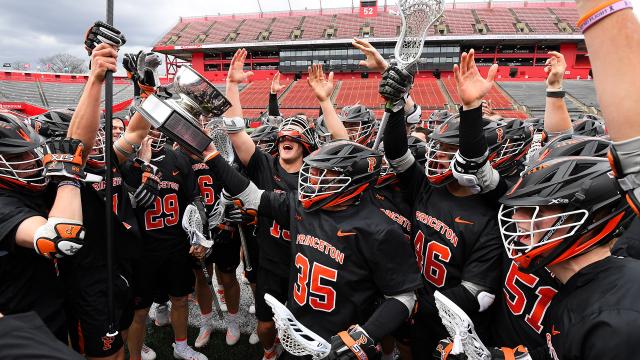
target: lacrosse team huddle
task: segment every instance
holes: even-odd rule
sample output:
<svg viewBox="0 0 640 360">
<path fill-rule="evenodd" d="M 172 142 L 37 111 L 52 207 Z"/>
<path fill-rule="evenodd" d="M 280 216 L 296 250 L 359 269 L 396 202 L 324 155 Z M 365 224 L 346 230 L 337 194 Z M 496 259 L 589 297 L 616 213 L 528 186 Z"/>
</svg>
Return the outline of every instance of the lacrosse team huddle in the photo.
<svg viewBox="0 0 640 360">
<path fill-rule="evenodd" d="M 279 110 L 280 74 L 274 75 L 269 95 L 269 107 L 257 129 L 247 129 L 238 87 L 252 76 L 243 70 L 247 51 L 239 48 L 230 63 L 224 93 L 224 115 L 199 115 L 191 125 L 209 137 L 202 148 L 179 138 L 168 126 L 151 126 L 150 105 L 185 96 L 171 85 L 161 85 L 157 73 L 160 58 L 151 51 L 117 57 L 125 37 L 116 29 L 99 21 L 86 34 L 85 44 L 91 56 L 90 75 L 76 108 L 50 111 L 24 120 L 0 112 L 0 359 L 125 359 L 156 359 L 156 353 L 144 343 L 150 307 L 156 304 L 156 324 L 171 324 L 175 341 L 168 346 L 176 359 L 207 360 L 200 350 L 212 339 L 214 316 L 225 321 L 227 346 L 240 341 L 240 285 L 235 271 L 241 263 L 254 296 L 257 325 L 248 341 L 265 349 L 261 359 L 634 359 L 640 334 L 640 113 L 635 106 L 640 103 L 640 24 L 630 8 L 608 12 L 600 0 L 578 0 L 578 11 L 588 24 L 583 29 L 603 117 L 587 114 L 571 119 L 562 86 L 566 65 L 562 53 L 550 52 L 546 65 L 546 105 L 543 118 L 503 119 L 484 98 L 492 88 L 499 65 L 493 64 L 483 77 L 476 66 L 474 49 L 463 53 L 452 71 L 461 105 L 456 111 L 438 110 L 425 117 L 410 93 L 416 72 L 415 58 L 386 59 L 367 41 L 355 38 L 352 45 L 365 54 L 367 71 L 382 74 L 378 92 L 386 113 L 378 120 L 371 109 L 357 103 L 337 111 L 330 97 L 334 90 L 333 73 L 325 74 L 320 64 L 308 68 L 308 89 L 318 101 L 319 113 L 315 120 L 302 115 L 283 118 Z M 126 120 L 113 118 L 113 139 L 107 142 L 101 100 L 107 72 L 115 72 L 121 60 L 135 88 L 135 100 Z M 198 337 L 188 340 L 189 295 L 194 294 L 201 316 Z M 221 291 L 220 304 L 210 281 L 214 273 Z M 113 207 L 112 224 L 107 223 L 107 202 Z"/>
</svg>

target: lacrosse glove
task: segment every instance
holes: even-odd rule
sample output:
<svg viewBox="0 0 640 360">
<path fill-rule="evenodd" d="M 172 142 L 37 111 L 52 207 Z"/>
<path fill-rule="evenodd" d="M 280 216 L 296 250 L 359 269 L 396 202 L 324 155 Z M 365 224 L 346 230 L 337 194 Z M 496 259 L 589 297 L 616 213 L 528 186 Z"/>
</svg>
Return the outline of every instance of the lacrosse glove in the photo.
<svg viewBox="0 0 640 360">
<path fill-rule="evenodd" d="M 488 349 L 492 360 L 504 360 L 508 359 L 521 360 L 531 360 L 531 356 L 529 355 L 528 350 L 523 346 L 521 345 L 514 348 L 492 348 Z M 449 339 L 442 339 L 439 343 L 434 353 L 434 359 L 447 360 L 466 360 L 468 359 L 467 355 L 463 353 L 457 354 L 452 354 L 453 346 L 453 342 Z"/>
<path fill-rule="evenodd" d="M 102 43 L 106 43 L 118 48 L 122 46 L 126 43 L 126 38 L 119 30 L 112 26 L 101 21 L 97 21 L 86 31 L 84 44 L 88 54 L 90 56 L 95 47 Z"/>
<path fill-rule="evenodd" d="M 66 178 L 76 181 L 81 181 L 85 180 L 86 176 L 83 159 L 84 145 L 80 140 L 76 139 L 56 137 L 47 140 L 44 147 L 45 155 L 43 160 L 44 168 L 44 176 L 56 181 L 60 181 Z"/>
<path fill-rule="evenodd" d="M 134 193 L 134 199 L 137 207 L 149 207 L 155 200 L 158 197 L 161 178 L 161 173 L 157 167 L 139 158 L 135 158 L 133 166 L 137 166 L 141 168 L 142 172 L 142 180 L 141 184 Z"/>
<path fill-rule="evenodd" d="M 381 353 L 378 349 L 373 339 L 358 325 L 352 325 L 347 331 L 343 331 L 331 337 L 331 350 L 326 359 L 331 360 L 349 360 L 354 359 L 358 360 L 367 359 L 369 360 L 380 359 Z"/>
</svg>

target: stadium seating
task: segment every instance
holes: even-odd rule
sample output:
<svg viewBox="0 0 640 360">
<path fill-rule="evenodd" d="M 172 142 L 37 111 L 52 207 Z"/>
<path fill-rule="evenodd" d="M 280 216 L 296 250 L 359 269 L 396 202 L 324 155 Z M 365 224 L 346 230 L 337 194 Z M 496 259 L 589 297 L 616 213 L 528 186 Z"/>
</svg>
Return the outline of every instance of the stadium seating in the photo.
<svg viewBox="0 0 640 360">
<path fill-rule="evenodd" d="M 438 85 L 436 79 L 417 79 L 414 84 L 412 91 L 412 97 L 417 104 L 426 109 L 440 109 L 444 107 L 447 102 Z"/>
<path fill-rule="evenodd" d="M 319 108 L 318 102 L 314 94 L 310 91 L 309 86 L 305 80 L 299 80 L 291 87 L 287 94 L 284 95 L 280 100 L 280 104 L 281 108 Z"/>
<path fill-rule="evenodd" d="M 476 22 L 470 9 L 452 9 L 447 11 L 446 10 L 443 20 L 443 22 L 449 26 L 449 33 L 459 35 L 468 34 L 474 34 L 474 29 L 473 24 Z"/>
<path fill-rule="evenodd" d="M 45 97 L 50 108 L 75 107 L 79 99 L 85 84 L 71 84 L 48 82 L 41 82 L 40 84 L 45 95 Z"/>
<path fill-rule="evenodd" d="M 575 25 L 579 19 L 579 17 L 577 11 L 573 8 L 551 8 L 551 12 L 552 10 L 557 16 L 560 20 L 567 22 L 567 23 L 572 26 L 576 26 Z"/>
<path fill-rule="evenodd" d="M 598 100 L 597 98 L 593 81 L 585 80 L 564 80 L 563 85 L 564 89 L 571 95 L 588 106 L 599 108 Z"/>
<path fill-rule="evenodd" d="M 383 101 L 378 92 L 379 79 L 350 79 L 342 81 L 338 94 L 335 100 L 335 104 L 339 107 L 352 105 L 358 103 L 370 107 L 380 107 Z"/>
<path fill-rule="evenodd" d="M 516 21 L 511 14 L 506 8 L 493 8 L 489 9 L 476 9 L 475 11 L 481 22 L 487 24 L 491 33 L 513 34 L 517 32 L 514 25 Z"/>
<path fill-rule="evenodd" d="M 504 89 L 519 103 L 528 107 L 532 111 L 544 111 L 546 100 L 546 84 L 543 82 L 501 82 L 500 86 Z M 579 106 L 572 101 L 568 100 L 564 102 L 566 103 L 569 112 L 581 112 L 582 110 Z"/>
<path fill-rule="evenodd" d="M 550 34 L 556 33 L 560 30 L 553 24 L 556 20 L 555 16 L 549 12 L 548 8 L 514 8 L 513 10 L 521 21 L 526 22 L 535 33 Z"/>
<path fill-rule="evenodd" d="M 269 96 L 271 80 L 261 80 L 259 81 L 254 81 L 245 87 L 240 93 L 240 97 L 241 103 L 243 108 L 254 109 L 260 109 L 264 110 L 268 105 Z M 285 85 L 289 82 L 282 81 L 281 84 Z"/>
<path fill-rule="evenodd" d="M 46 107 L 40 95 L 37 82 L 19 81 L 0 81 L 0 98 L 5 101 L 27 102 L 40 107 Z"/>
<path fill-rule="evenodd" d="M 494 85 L 485 98 L 490 101 L 494 109 L 512 109 L 513 105 L 507 97 L 495 86 Z M 461 101 L 457 93 L 455 81 L 453 78 L 441 79 L 444 85 L 455 104 L 461 104 Z"/>
<path fill-rule="evenodd" d="M 235 40 L 238 42 L 249 42 L 256 41 L 259 35 L 262 31 L 266 30 L 273 20 L 273 18 L 251 18 L 246 21 L 242 24 L 238 30 L 238 38 Z"/>
<path fill-rule="evenodd" d="M 399 35 L 398 31 L 401 24 L 400 20 L 398 17 L 385 12 L 379 12 L 377 17 L 369 18 L 366 19 L 369 25 L 372 29 L 371 37 L 386 38 L 391 38 L 395 37 Z"/>
<path fill-rule="evenodd" d="M 304 31 L 301 38 L 306 40 L 321 39 L 324 34 L 324 30 L 330 26 L 333 22 L 333 15 L 322 15 L 318 16 L 306 16 L 302 28 Z M 341 35 L 336 34 L 337 37 L 341 37 Z"/>
<path fill-rule="evenodd" d="M 277 17 L 271 28 L 271 34 L 269 40 L 275 41 L 280 40 L 289 40 L 292 30 L 299 25 L 302 18 L 301 16 L 292 16 L 288 17 Z"/>
</svg>

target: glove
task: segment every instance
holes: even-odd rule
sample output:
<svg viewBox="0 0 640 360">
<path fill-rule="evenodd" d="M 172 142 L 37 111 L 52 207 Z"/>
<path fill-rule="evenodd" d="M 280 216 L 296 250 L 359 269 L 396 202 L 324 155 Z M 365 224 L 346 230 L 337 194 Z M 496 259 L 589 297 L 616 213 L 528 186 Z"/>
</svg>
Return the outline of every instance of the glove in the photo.
<svg viewBox="0 0 640 360">
<path fill-rule="evenodd" d="M 495 360 L 504 360 L 508 359 L 521 360 L 531 360 L 531 357 L 525 347 L 521 345 L 514 348 L 492 348 L 488 349 L 490 355 L 490 359 Z M 439 342 L 434 353 L 434 359 L 447 360 L 467 360 L 468 356 L 462 352 L 459 354 L 453 354 L 452 352 L 454 343 L 449 339 L 444 339 Z"/>
<path fill-rule="evenodd" d="M 126 38 L 119 30 L 112 26 L 101 21 L 97 21 L 86 31 L 84 44 L 89 56 L 90 56 L 94 48 L 101 43 L 105 43 L 117 47 L 122 47 L 126 42 Z"/>
<path fill-rule="evenodd" d="M 81 249 L 84 244 L 84 240 L 85 230 L 81 222 L 73 220 L 57 218 L 49 218 L 48 222 L 36 230 L 34 237 L 34 248 L 37 253 L 48 258 L 61 258 L 65 256 L 71 256 Z"/>
<path fill-rule="evenodd" d="M 240 200 L 235 200 L 225 208 L 224 221 L 235 225 L 246 224 L 257 224 L 257 219 L 255 211 L 248 211 L 242 208 L 242 204 Z"/>
<path fill-rule="evenodd" d="M 609 150 L 608 158 L 615 177 L 621 190 L 626 193 L 625 197 L 631 208 L 639 217 L 640 214 L 640 136 L 635 138 L 613 143 Z"/>
<path fill-rule="evenodd" d="M 331 360 L 347 360 L 351 359 L 366 360 L 380 359 L 381 353 L 376 346 L 375 342 L 369 336 L 358 324 L 350 327 L 348 331 L 343 331 L 331 337 L 331 350 L 326 359 Z"/>
<path fill-rule="evenodd" d="M 390 65 L 385 71 L 382 76 L 382 79 L 379 86 L 379 93 L 387 102 L 387 108 L 393 109 L 393 111 L 397 111 L 404 106 L 405 98 L 408 94 L 413 83 L 413 75 L 406 69 L 401 69 L 395 65 Z"/>
<path fill-rule="evenodd" d="M 45 144 L 45 155 L 43 160 L 44 170 L 44 176 L 59 181 L 66 178 L 78 181 L 83 181 L 86 177 L 84 170 L 83 154 L 84 150 L 84 145 L 80 140 L 76 139 L 56 137 L 48 140 Z"/>
<path fill-rule="evenodd" d="M 459 184 L 470 189 L 473 194 L 484 193 L 492 190 L 496 188 L 499 182 L 500 176 L 498 172 L 492 168 L 490 164 L 487 160 L 486 156 L 480 159 L 468 159 L 461 155 L 459 151 L 454 155 L 454 160 L 451 167 L 453 176 L 456 178 Z"/>
<path fill-rule="evenodd" d="M 161 63 L 159 56 L 155 53 L 151 52 L 146 53 L 141 51 L 136 54 L 129 53 L 124 55 L 123 62 L 123 66 L 127 72 L 128 76 L 132 81 L 134 85 L 134 96 L 138 96 L 145 98 L 151 94 L 155 93 L 160 85 L 159 77 L 157 73 L 157 69 Z"/>
<path fill-rule="evenodd" d="M 139 166 L 142 170 L 142 183 L 136 190 L 134 193 L 134 198 L 136 206 L 145 207 L 149 207 L 155 200 L 158 197 L 161 178 L 161 173 L 157 167 L 137 157 L 134 161 L 134 166 Z"/>
</svg>

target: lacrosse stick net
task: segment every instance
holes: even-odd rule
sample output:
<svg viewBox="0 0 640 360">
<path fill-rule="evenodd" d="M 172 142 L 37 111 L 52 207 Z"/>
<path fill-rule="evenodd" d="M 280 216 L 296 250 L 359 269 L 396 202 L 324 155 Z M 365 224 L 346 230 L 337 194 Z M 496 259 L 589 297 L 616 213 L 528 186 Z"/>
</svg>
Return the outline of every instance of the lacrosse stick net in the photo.
<svg viewBox="0 0 640 360">
<path fill-rule="evenodd" d="M 220 117 L 215 117 L 210 120 L 205 129 L 212 140 L 212 142 L 216 149 L 220 154 L 229 164 L 233 163 L 234 159 L 234 153 L 231 141 L 226 130 L 223 119 Z"/>
<path fill-rule="evenodd" d="M 200 245 L 210 249 L 213 244 L 213 241 L 204 236 L 204 231 L 205 231 L 203 222 L 197 207 L 190 203 L 185 209 L 183 216 L 182 222 L 182 226 L 189 236 L 190 242 L 193 245 Z"/>
<path fill-rule="evenodd" d="M 274 319 L 280 341 L 287 352 L 296 356 L 300 356 L 311 355 L 314 360 L 323 359 L 328 355 L 331 349 L 331 345 L 321 337 L 298 322 L 290 311 L 276 299 L 269 294 L 265 294 L 264 297 L 266 302 L 271 308 L 274 314 Z"/>
<path fill-rule="evenodd" d="M 451 354 L 456 355 L 464 353 L 469 360 L 491 360 L 491 355 L 475 332 L 473 324 L 471 320 L 465 312 L 439 291 L 435 291 L 435 300 L 438 311 L 443 324 L 453 339 L 453 347 Z"/>
</svg>

